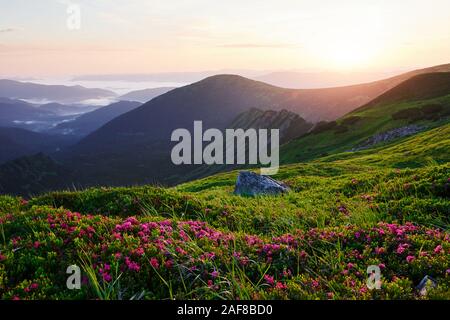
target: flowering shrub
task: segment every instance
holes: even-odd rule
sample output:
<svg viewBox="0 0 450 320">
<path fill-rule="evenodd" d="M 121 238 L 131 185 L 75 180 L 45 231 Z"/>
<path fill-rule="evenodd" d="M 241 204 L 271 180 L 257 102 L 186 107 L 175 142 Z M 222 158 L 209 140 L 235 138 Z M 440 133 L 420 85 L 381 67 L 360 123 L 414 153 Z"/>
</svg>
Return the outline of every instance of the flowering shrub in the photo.
<svg viewBox="0 0 450 320">
<path fill-rule="evenodd" d="M 266 299 L 273 298 L 308 299 L 319 298 L 324 299 L 421 298 L 414 288 L 426 274 L 439 282 L 433 297 L 445 297 L 450 286 L 450 235 L 444 231 L 411 224 L 379 223 L 372 227 L 340 226 L 296 231 L 278 236 L 260 236 L 216 229 L 201 221 L 168 219 L 157 217 L 114 217 L 84 214 L 41 206 L 36 206 L 14 214 L 0 214 L 3 238 L 0 248 L 0 297 L 4 299 L 62 299 L 131 298 L 142 292 L 146 299 L 187 298 L 230 298 Z M 70 290 L 66 288 L 66 268 L 74 263 L 83 269 L 82 290 Z M 368 265 L 379 265 L 382 275 L 382 289 L 370 291 L 366 285 Z"/>
</svg>

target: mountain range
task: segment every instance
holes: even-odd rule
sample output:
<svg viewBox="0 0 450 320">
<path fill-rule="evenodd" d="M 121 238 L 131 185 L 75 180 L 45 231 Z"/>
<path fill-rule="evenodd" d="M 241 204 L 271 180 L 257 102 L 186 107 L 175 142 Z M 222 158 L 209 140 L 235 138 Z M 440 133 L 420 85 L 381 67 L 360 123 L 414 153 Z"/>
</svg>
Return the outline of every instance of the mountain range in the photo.
<svg viewBox="0 0 450 320">
<path fill-rule="evenodd" d="M 126 94 L 119 97 L 120 100 L 136 101 L 144 103 L 149 101 L 156 97 L 174 89 L 176 88 L 174 87 L 161 87 L 157 88 L 153 88 L 140 90 L 132 91 Z"/>
<path fill-rule="evenodd" d="M 140 106 L 141 102 L 125 101 L 121 101 L 102 107 L 90 112 L 85 113 L 72 120 L 63 122 L 52 128 L 47 132 L 54 134 L 59 134 L 83 137 L 98 129 L 111 120 L 122 114 L 130 111 Z"/>
<path fill-rule="evenodd" d="M 66 103 L 76 103 L 85 100 L 112 97 L 116 96 L 115 92 L 103 89 L 96 89 L 86 88 L 78 85 L 74 86 L 54 85 L 44 85 L 33 83 L 16 81 L 12 80 L 0 79 L 0 97 L 15 99 L 22 99 L 42 101 Z"/>
<path fill-rule="evenodd" d="M 204 130 L 211 128 L 225 129 L 235 126 L 256 127 L 270 123 L 295 129 L 284 130 L 283 145 L 281 149 L 281 158 L 284 163 L 307 161 L 323 156 L 371 147 L 374 141 L 390 142 L 389 137 L 402 137 L 436 127 L 447 119 L 448 72 L 450 65 L 443 65 L 411 72 L 380 81 L 352 86 L 326 89 L 284 89 L 235 75 L 216 75 L 186 86 L 174 89 L 160 95 L 143 104 L 123 102 L 88 113 L 73 121 L 68 121 L 56 127 L 52 133 L 61 134 L 71 132 L 82 140 L 51 154 L 58 163 L 76 173 L 76 183 L 82 185 L 120 185 L 154 183 L 174 184 L 220 171 L 216 169 L 207 170 L 194 166 L 176 166 L 171 163 L 170 150 L 174 144 L 169 140 L 172 131 L 181 127 L 192 131 L 193 121 L 202 120 Z"/>
</svg>

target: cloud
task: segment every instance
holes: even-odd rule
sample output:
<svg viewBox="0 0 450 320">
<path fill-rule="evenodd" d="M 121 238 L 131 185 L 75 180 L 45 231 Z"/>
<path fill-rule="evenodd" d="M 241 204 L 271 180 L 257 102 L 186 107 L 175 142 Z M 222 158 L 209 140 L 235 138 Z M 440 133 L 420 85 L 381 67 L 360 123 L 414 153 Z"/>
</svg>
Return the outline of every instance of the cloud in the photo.
<svg viewBox="0 0 450 320">
<path fill-rule="evenodd" d="M 14 28 L 0 28 L 0 33 L 6 33 L 18 31 L 18 29 Z"/>
<path fill-rule="evenodd" d="M 226 48 L 248 49 L 255 48 L 296 48 L 301 47 L 300 45 L 296 44 L 271 44 L 251 43 L 235 43 L 233 44 L 229 44 L 219 45 L 219 47 Z"/>
</svg>

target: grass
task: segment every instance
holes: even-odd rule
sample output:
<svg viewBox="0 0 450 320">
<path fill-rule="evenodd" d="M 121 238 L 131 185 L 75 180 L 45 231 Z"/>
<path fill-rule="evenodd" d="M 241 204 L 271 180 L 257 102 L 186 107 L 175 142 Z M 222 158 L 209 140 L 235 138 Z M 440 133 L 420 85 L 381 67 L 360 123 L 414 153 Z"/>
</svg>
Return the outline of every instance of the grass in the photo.
<svg viewBox="0 0 450 320">
<path fill-rule="evenodd" d="M 25 201 L 19 198 L 0 196 L 0 296 L 4 299 L 289 299 L 398 299 L 449 298 L 450 276 L 450 203 L 449 124 L 419 134 L 387 147 L 350 153 L 339 153 L 310 162 L 283 166 L 276 177 L 290 186 L 291 192 L 282 196 L 243 197 L 232 194 L 237 172 L 225 173 L 187 183 L 168 189 L 149 186 L 129 188 L 97 188 L 72 192 L 54 192 Z M 365 271 L 370 264 L 383 266 L 383 290 L 367 291 Z M 67 266 L 78 264 L 84 273 L 82 289 L 73 291 L 65 288 Z M 438 280 L 438 287 L 422 298 L 414 288 L 427 273 Z"/>
<path fill-rule="evenodd" d="M 353 111 L 336 122 L 339 128 L 345 127 L 346 131 L 342 132 L 336 132 L 336 128 L 329 129 L 318 133 L 312 133 L 282 146 L 280 151 L 282 163 L 294 163 L 308 161 L 329 155 L 347 151 L 357 146 L 373 135 L 410 124 L 407 119 L 393 119 L 393 115 L 398 111 L 413 108 L 419 108 L 430 105 L 442 105 L 448 114 L 450 110 L 450 95 L 442 97 L 418 101 L 400 102 L 386 104 L 382 103 L 369 108 Z M 420 120 L 414 121 L 415 124 L 428 129 L 439 127 L 449 121 L 445 118 L 441 120 Z M 350 118 L 359 119 L 355 122 L 350 124 L 344 125 Z M 386 144 L 380 146 L 385 148 Z M 398 140 L 393 143 L 400 142 Z"/>
<path fill-rule="evenodd" d="M 404 120 L 392 121 L 391 115 L 403 109 L 450 102 L 450 96 L 444 98 L 361 109 L 338 121 L 338 126 L 349 126 L 341 134 L 330 131 L 309 135 L 283 147 L 281 151 L 285 164 L 274 178 L 284 181 L 291 189 L 289 193 L 279 196 L 244 197 L 232 194 L 238 171 L 219 174 L 170 188 L 148 186 L 124 188 L 94 188 L 85 190 L 53 192 L 27 200 L 9 196 L 0 196 L 0 298 L 5 299 L 450 299 L 450 123 L 424 120 L 427 129 L 416 135 L 357 152 L 345 152 L 372 134 L 405 124 Z M 70 290 L 66 288 L 67 267 L 76 264 L 84 271 L 81 290 Z M 367 290 L 366 271 L 371 264 L 382 268 L 382 290 Z M 424 297 L 415 288 L 426 274 L 435 278 L 439 284 Z M 298 162 L 300 151 L 302 159 L 309 162 Z M 328 156 L 316 157 L 324 152 Z"/>
</svg>

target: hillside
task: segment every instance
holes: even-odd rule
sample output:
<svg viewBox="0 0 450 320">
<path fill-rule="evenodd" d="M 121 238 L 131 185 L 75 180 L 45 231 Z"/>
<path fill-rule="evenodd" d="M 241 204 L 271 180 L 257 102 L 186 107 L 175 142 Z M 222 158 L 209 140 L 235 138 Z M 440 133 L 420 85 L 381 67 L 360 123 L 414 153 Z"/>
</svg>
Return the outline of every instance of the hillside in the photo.
<svg viewBox="0 0 450 320">
<path fill-rule="evenodd" d="M 56 123 L 72 118 L 70 115 L 61 115 L 54 111 L 43 108 L 41 109 L 37 106 L 23 101 L 6 98 L 0 98 L 0 126 L 5 127 L 17 127 L 35 131 L 42 131 L 52 127 Z"/>
<path fill-rule="evenodd" d="M 361 149 L 376 145 L 375 141 L 381 144 L 391 142 L 386 137 L 395 136 L 393 130 L 399 130 L 398 138 L 402 137 L 402 130 L 406 136 L 408 132 L 415 133 L 440 125 L 449 121 L 450 111 L 450 73 L 439 73 L 415 76 L 377 98 L 373 101 L 335 121 L 326 123 L 320 123 L 306 136 L 291 142 L 280 149 L 281 156 L 284 163 L 290 163 L 309 160 L 334 153 Z"/>
<path fill-rule="evenodd" d="M 279 129 L 280 144 L 288 142 L 305 134 L 312 128 L 313 124 L 306 121 L 297 114 L 284 110 L 279 111 L 267 110 L 264 111 L 259 109 L 254 108 L 239 115 L 226 127 L 232 129 L 241 129 L 246 130 L 251 129 Z M 166 180 L 170 184 L 175 184 L 201 178 L 221 172 L 235 170 L 239 168 L 243 169 L 251 166 L 241 165 L 231 165 L 208 165 L 196 166 L 192 169 L 184 173 L 182 177 L 173 177 L 173 180 Z M 246 157 L 248 157 L 248 148 L 246 148 Z M 224 147 L 224 154 L 226 154 L 227 147 Z"/>
<path fill-rule="evenodd" d="M 115 103 L 102 107 L 90 112 L 85 113 L 73 120 L 64 122 L 49 130 L 48 132 L 66 135 L 71 135 L 81 137 L 85 136 L 98 129 L 108 122 L 120 115 L 130 111 L 140 106 L 142 103 L 130 101 L 120 101 Z"/>
<path fill-rule="evenodd" d="M 144 103 L 149 101 L 154 98 L 158 96 L 174 89 L 176 88 L 174 87 L 160 87 L 158 88 L 154 88 L 139 90 L 132 91 L 126 94 L 119 97 L 120 100 L 136 101 Z"/>
<path fill-rule="evenodd" d="M 113 97 L 116 95 L 111 91 L 100 89 L 93 89 L 80 86 L 46 85 L 2 79 L 0 79 L 0 97 L 4 97 L 14 99 L 27 99 L 40 100 L 64 103 L 72 103 L 90 99 L 94 99 L 108 97 Z"/>
<path fill-rule="evenodd" d="M 130 298 L 139 293 L 143 299 L 420 299 L 448 299 L 450 290 L 449 265 L 450 190 L 449 186 L 450 124 L 408 138 L 388 148 L 342 155 L 313 162 L 283 166 L 276 178 L 290 186 L 291 191 L 283 196 L 240 197 L 232 193 L 237 172 L 221 174 L 168 189 L 148 186 L 128 188 L 104 188 L 73 192 L 55 192 L 25 201 L 9 197 L 0 197 L 0 217 L 6 239 L 16 239 L 0 243 L 3 268 L 0 275 L 11 280 L 0 288 L 0 296 L 26 298 L 107 299 Z M 64 270 L 68 262 L 78 261 L 89 278 L 79 293 L 65 288 L 65 274 L 58 272 L 38 271 L 45 261 L 46 270 Z M 382 290 L 367 290 L 365 276 L 368 264 L 380 266 L 382 274 Z M 416 288 L 425 275 L 431 276 L 438 284 L 423 296 Z M 412 170 L 398 167 L 397 158 L 417 163 Z M 36 283 L 31 290 L 16 289 L 30 286 Z M 52 249 L 55 258 L 47 258 Z"/>
<path fill-rule="evenodd" d="M 51 153 L 57 151 L 57 149 L 65 147 L 74 142 L 71 138 L 65 137 L 57 136 L 34 132 L 20 128 L 4 127 L 0 127 L 0 164 L 6 161 L 27 155 L 29 155 L 40 152 Z"/>
<path fill-rule="evenodd" d="M 82 140 L 71 149 L 55 156 L 66 165 L 80 173 L 80 179 L 87 185 L 105 184 L 110 185 L 157 183 L 173 183 L 180 182 L 180 177 L 188 178 L 197 168 L 171 165 L 170 150 L 174 143 L 170 143 L 170 136 L 173 130 L 180 128 L 192 129 L 194 120 L 203 120 L 203 128 L 225 128 L 240 114 L 254 108 L 278 111 L 284 106 L 289 106 L 286 110 L 292 110 L 293 102 L 300 104 L 301 95 L 298 90 L 291 90 L 274 87 L 266 84 L 231 75 L 224 75 L 208 78 L 197 83 L 170 91 L 129 112 L 114 119 Z M 408 125 L 408 120 L 392 119 L 393 110 L 399 110 L 411 106 L 409 101 L 402 104 L 386 105 L 386 110 L 374 115 L 350 114 L 330 124 L 332 128 L 323 127 L 323 123 L 318 124 L 311 134 L 294 142 L 281 149 L 281 160 L 287 163 L 309 160 L 319 156 L 349 150 L 358 146 L 377 133 Z M 425 104 L 442 103 L 443 111 L 447 110 L 447 98 L 441 97 L 434 99 L 422 100 L 416 103 L 418 107 L 425 107 Z M 433 125 L 434 120 L 426 120 L 424 126 Z M 440 81 L 445 84 L 447 80 L 444 76 Z M 322 110 L 328 113 L 332 106 Z M 412 82 L 419 81 L 413 77 Z"/>
<path fill-rule="evenodd" d="M 25 156 L 0 164 L 0 194 L 25 195 L 29 197 L 40 193 L 58 189 L 64 189 L 75 186 L 69 181 L 73 181 L 75 177 L 70 170 L 62 166 L 49 157 L 42 153 Z"/>
</svg>

